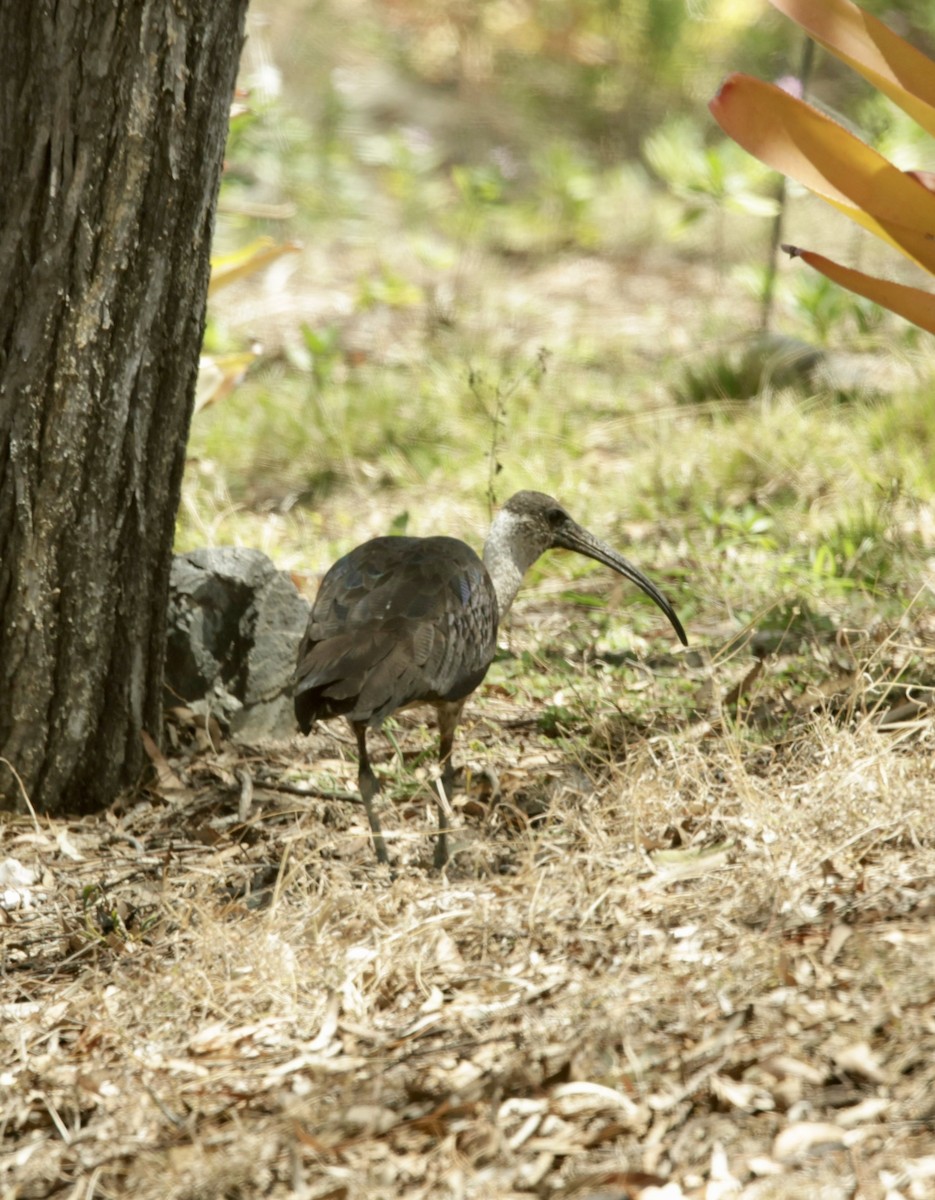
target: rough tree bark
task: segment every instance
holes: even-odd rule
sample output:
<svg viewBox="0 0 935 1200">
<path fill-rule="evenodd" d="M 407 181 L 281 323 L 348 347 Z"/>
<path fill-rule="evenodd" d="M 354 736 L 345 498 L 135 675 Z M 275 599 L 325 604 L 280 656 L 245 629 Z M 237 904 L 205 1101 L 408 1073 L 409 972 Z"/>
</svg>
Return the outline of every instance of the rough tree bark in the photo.
<svg viewBox="0 0 935 1200">
<path fill-rule="evenodd" d="M 143 764 L 141 730 L 159 733 L 168 574 L 204 316 L 212 225 L 247 0 L 31 0 L 27 4 L 0 0 L 0 164 L 0 649 L 0 803 L 57 814 L 100 808 L 138 778 Z"/>
</svg>

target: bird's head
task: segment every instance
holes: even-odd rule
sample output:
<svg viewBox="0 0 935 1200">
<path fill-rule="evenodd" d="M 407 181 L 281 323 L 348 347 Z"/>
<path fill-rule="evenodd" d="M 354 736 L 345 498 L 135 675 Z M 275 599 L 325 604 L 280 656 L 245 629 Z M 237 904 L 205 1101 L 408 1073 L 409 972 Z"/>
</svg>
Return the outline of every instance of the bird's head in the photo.
<svg viewBox="0 0 935 1200">
<path fill-rule="evenodd" d="M 687 637 L 675 611 L 660 591 L 637 567 L 574 521 L 560 503 L 546 494 L 534 491 L 520 491 L 512 496 L 500 509 L 491 526 L 485 559 L 493 569 L 500 558 L 508 556 L 520 577 L 542 553 L 550 549 L 563 549 L 573 551 L 600 562 L 633 582 L 658 605 L 668 618 L 682 643 L 687 645 Z"/>
</svg>

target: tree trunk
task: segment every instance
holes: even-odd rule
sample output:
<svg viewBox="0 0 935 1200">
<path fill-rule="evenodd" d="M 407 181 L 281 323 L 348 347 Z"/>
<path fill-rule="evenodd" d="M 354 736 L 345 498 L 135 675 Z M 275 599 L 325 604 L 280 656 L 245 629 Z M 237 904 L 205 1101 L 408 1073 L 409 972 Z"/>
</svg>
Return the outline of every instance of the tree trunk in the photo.
<svg viewBox="0 0 935 1200">
<path fill-rule="evenodd" d="M 0 805 L 76 814 L 100 808 L 139 778 L 143 765 L 142 730 L 159 737 L 168 575 L 204 317 L 212 226 L 247 0 L 30 0 L 26 3 L 0 2 L 0 164 L 0 568 Z"/>
</svg>

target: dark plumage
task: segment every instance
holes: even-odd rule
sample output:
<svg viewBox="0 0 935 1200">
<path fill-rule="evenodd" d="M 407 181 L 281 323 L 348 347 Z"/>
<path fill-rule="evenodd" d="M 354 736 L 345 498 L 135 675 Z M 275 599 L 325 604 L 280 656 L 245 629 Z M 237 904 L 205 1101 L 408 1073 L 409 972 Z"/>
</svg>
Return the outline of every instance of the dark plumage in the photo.
<svg viewBox="0 0 935 1200">
<path fill-rule="evenodd" d="M 306 734 L 315 720 L 344 715 L 352 725 L 360 752 L 359 783 L 379 861 L 389 861 L 374 803 L 379 787 L 366 750 L 366 728 L 378 726 L 393 712 L 416 703 L 433 703 L 438 713 L 443 787 L 450 800 L 453 778 L 451 755 L 454 734 L 466 697 L 481 683 L 495 654 L 498 626 L 531 563 L 549 548 L 567 548 L 594 558 L 634 581 L 665 611 L 682 642 L 688 644 L 680 622 L 665 598 L 638 569 L 575 523 L 554 499 L 536 491 L 515 494 L 496 515 L 485 545 L 483 562 L 467 544 L 449 537 L 382 537 L 366 542 L 336 562 L 323 578 L 299 652 L 295 681 L 295 712 L 300 727 Z M 447 862 L 446 818 L 441 802 L 435 866 Z"/>
</svg>

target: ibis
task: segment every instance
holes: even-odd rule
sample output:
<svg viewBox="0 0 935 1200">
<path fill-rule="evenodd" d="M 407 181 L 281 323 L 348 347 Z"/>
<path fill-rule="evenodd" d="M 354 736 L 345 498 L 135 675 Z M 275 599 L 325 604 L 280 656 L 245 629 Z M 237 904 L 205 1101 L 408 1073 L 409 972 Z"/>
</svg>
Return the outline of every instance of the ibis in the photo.
<svg viewBox="0 0 935 1200">
<path fill-rule="evenodd" d="M 454 776 L 452 753 L 455 732 L 467 697 L 481 684 L 494 657 L 499 625 L 509 609 L 530 566 L 548 549 L 568 549 L 600 562 L 636 584 L 665 613 L 682 643 L 688 644 L 683 626 L 668 600 L 637 567 L 578 524 L 555 499 L 535 491 L 519 491 L 504 504 L 493 519 L 481 559 L 467 543 L 447 536 L 413 537 L 384 536 L 367 541 L 338 560 L 323 577 L 299 651 L 294 683 L 294 709 L 300 729 L 307 734 L 316 720 L 346 717 L 355 735 L 359 758 L 358 784 L 379 862 L 390 861 L 375 804 L 380 788 L 367 751 L 367 728 L 378 728 L 392 713 L 420 703 L 435 706 L 439 731 L 439 760 L 444 800 L 451 801 Z M 438 796 L 439 825 L 434 856 L 436 869 L 448 862 L 448 805 Z"/>
</svg>

